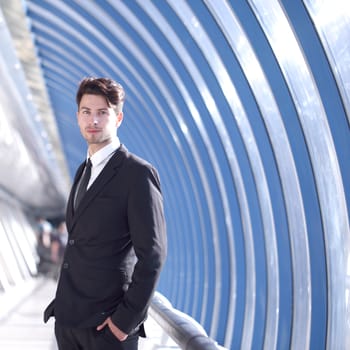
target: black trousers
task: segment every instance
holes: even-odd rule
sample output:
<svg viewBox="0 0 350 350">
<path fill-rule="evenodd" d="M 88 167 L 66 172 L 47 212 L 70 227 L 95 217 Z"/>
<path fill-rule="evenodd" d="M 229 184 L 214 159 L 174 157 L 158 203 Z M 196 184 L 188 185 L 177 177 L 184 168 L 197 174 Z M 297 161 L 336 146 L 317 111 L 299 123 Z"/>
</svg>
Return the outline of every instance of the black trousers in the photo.
<svg viewBox="0 0 350 350">
<path fill-rule="evenodd" d="M 97 331 L 96 328 L 70 328 L 61 326 L 55 322 L 55 334 L 59 350 L 138 350 L 138 341 L 139 335 L 136 333 L 128 336 L 128 337 L 125 341 L 121 342 L 117 339 L 107 325 L 102 331 Z"/>
</svg>

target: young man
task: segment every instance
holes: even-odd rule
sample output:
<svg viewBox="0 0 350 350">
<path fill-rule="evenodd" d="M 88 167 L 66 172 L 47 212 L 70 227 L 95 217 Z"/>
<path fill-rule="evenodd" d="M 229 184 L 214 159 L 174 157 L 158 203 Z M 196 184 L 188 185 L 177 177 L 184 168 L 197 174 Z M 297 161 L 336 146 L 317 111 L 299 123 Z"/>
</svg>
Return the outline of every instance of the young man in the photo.
<svg viewBox="0 0 350 350">
<path fill-rule="evenodd" d="M 89 77 L 84 79 L 80 84 L 76 97 L 78 107 L 77 118 L 81 133 L 88 145 L 87 160 L 78 168 L 67 204 L 66 223 L 69 236 L 55 298 L 44 312 L 45 323 L 51 315 L 55 317 L 55 332 L 59 350 L 102 350 L 116 349 L 133 350 L 138 348 L 138 335 L 145 336 L 143 324 L 166 254 L 166 234 L 161 190 L 157 171 L 152 165 L 130 153 L 118 140 L 117 131 L 123 119 L 122 109 L 125 95 L 122 86 L 110 79 Z M 85 194 L 81 194 L 85 181 L 87 188 Z"/>
</svg>

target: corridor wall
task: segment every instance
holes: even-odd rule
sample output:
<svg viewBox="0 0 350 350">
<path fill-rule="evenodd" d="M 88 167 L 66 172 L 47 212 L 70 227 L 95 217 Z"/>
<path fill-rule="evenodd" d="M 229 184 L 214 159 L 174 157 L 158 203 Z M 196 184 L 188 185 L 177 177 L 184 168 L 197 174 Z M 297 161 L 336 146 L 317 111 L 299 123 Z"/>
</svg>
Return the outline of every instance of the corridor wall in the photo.
<svg viewBox="0 0 350 350">
<path fill-rule="evenodd" d="M 17 295 L 14 290 L 24 288 L 25 283 L 37 274 L 38 255 L 36 250 L 37 244 L 35 215 L 39 215 L 51 217 L 62 215 L 65 201 L 63 182 L 57 177 L 60 173 L 50 152 L 45 141 L 44 130 L 37 119 L 37 113 L 32 101 L 22 67 L 18 59 L 6 21 L 0 7 L 0 163 L 0 296 L 7 295 Z M 1 318 L 6 315 L 6 305 L 1 302 Z"/>
</svg>

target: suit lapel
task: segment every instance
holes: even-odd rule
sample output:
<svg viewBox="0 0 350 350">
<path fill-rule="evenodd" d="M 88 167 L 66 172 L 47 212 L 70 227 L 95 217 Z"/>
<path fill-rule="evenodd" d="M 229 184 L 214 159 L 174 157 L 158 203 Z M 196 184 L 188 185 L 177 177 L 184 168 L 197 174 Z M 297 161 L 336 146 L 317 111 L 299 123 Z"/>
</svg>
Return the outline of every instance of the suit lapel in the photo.
<svg viewBox="0 0 350 350">
<path fill-rule="evenodd" d="M 66 224 L 69 231 L 71 230 L 72 220 L 73 222 L 74 208 L 74 198 L 77 186 L 85 165 L 85 160 L 79 167 L 76 173 L 70 193 L 67 204 L 66 217 Z"/>
<path fill-rule="evenodd" d="M 94 182 L 88 190 L 85 195 L 82 199 L 76 211 L 74 213 L 73 205 L 74 195 L 77 184 L 83 170 L 84 164 L 78 170 L 72 189 L 69 199 L 68 203 L 67 218 L 67 226 L 69 220 L 71 223 L 70 230 L 72 230 L 79 217 L 90 204 L 93 200 L 100 192 L 103 188 L 117 173 L 121 166 L 124 159 L 126 155 L 127 149 L 122 145 L 115 153 L 103 169 Z M 68 219 L 72 219 L 71 221 Z"/>
</svg>

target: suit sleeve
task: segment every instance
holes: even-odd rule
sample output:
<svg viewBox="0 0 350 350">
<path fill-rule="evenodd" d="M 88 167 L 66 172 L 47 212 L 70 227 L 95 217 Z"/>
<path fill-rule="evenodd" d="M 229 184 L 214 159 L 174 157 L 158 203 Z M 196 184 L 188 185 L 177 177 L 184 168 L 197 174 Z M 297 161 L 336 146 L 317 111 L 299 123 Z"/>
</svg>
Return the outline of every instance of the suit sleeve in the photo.
<svg viewBox="0 0 350 350">
<path fill-rule="evenodd" d="M 112 320 L 120 329 L 126 333 L 130 333 L 136 327 L 143 322 L 146 317 L 148 307 L 151 301 L 162 266 L 165 260 L 167 247 L 166 242 L 166 229 L 163 208 L 163 201 L 158 174 L 156 170 L 152 167 L 142 166 L 133 174 L 128 199 L 128 220 L 131 240 L 137 257 L 137 261 L 134 270 L 131 283 L 122 301 L 115 312 L 112 316 Z"/>
</svg>

